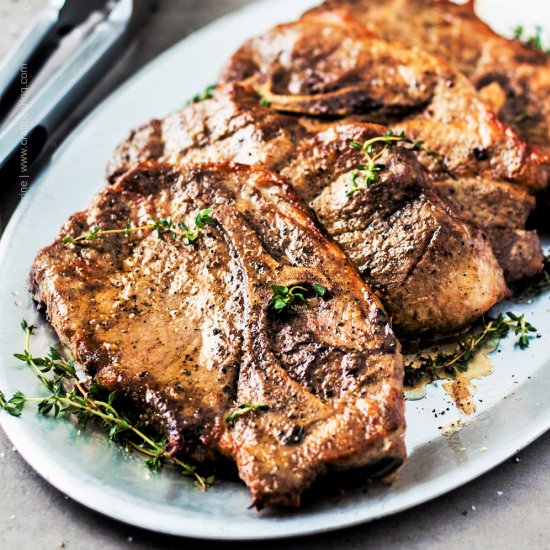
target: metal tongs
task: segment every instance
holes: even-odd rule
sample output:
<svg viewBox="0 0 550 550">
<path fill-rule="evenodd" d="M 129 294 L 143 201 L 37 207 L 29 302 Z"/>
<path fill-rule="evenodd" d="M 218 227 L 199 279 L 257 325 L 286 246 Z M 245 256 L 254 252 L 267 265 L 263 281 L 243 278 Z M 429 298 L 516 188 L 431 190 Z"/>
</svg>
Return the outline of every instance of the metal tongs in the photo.
<svg viewBox="0 0 550 550">
<path fill-rule="evenodd" d="M 33 155 L 29 162 L 33 161 L 44 147 L 46 141 L 64 120 L 68 112 L 94 85 L 112 62 L 114 54 L 118 51 L 136 14 L 136 0 L 51 0 L 49 5 L 37 18 L 0 63 L 0 118 L 6 117 L 10 100 L 20 100 L 19 109 L 15 109 L 0 132 L 0 171 L 6 173 L 6 168 L 16 163 L 23 147 Z M 50 78 L 27 98 L 21 95 L 31 75 L 26 73 L 28 66 L 56 48 L 63 36 L 91 19 L 93 21 L 78 44 L 61 66 L 54 71 Z M 0 187 L 6 182 L 0 181 Z M 14 88 L 19 93 L 13 94 Z"/>
</svg>

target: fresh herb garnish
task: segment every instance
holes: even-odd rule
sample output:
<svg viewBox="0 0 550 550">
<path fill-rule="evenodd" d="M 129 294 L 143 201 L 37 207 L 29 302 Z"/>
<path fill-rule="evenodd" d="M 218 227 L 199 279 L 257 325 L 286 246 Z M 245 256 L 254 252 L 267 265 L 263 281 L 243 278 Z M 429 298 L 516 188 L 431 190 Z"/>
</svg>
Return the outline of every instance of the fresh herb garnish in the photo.
<svg viewBox="0 0 550 550">
<path fill-rule="evenodd" d="M 264 404 L 254 403 L 245 403 L 239 405 L 231 412 L 226 416 L 226 422 L 230 423 L 234 421 L 238 418 L 242 416 L 250 413 L 259 412 L 263 412 L 269 410 L 269 406 Z"/>
<path fill-rule="evenodd" d="M 550 55 L 550 48 L 546 48 L 543 43 L 543 33 L 542 28 L 539 24 L 535 28 L 535 35 L 526 35 L 524 27 L 520 25 L 514 28 L 514 38 L 521 41 L 527 45 L 539 50 L 549 55 Z"/>
<path fill-rule="evenodd" d="M 312 285 L 315 292 L 317 294 L 322 297 L 324 297 L 327 291 L 327 289 L 321 285 L 316 283 Z"/>
<path fill-rule="evenodd" d="M 356 141 L 350 142 L 350 146 L 354 149 L 362 152 L 366 159 L 366 163 L 357 165 L 355 171 L 350 174 L 350 186 L 345 195 L 349 197 L 359 190 L 364 189 L 368 190 L 375 181 L 379 172 L 385 167 L 377 162 L 384 152 L 392 148 L 395 143 L 402 142 L 412 145 L 412 150 L 425 152 L 427 156 L 436 158 L 444 171 L 453 177 L 443 159 L 440 155 L 430 149 L 425 147 L 423 141 L 414 141 L 406 137 L 403 131 L 396 135 L 390 128 L 384 136 L 375 137 L 365 141 L 362 145 Z M 375 154 L 374 149 L 377 144 L 384 144 Z"/>
<path fill-rule="evenodd" d="M 63 242 L 67 244 L 77 244 L 94 240 L 100 237 L 113 234 L 122 234 L 129 236 L 132 232 L 148 230 L 153 230 L 158 238 L 162 238 L 165 235 L 170 235 L 175 239 L 181 238 L 185 245 L 189 245 L 193 243 L 198 239 L 201 229 L 206 225 L 214 225 L 218 222 L 212 217 L 212 209 L 206 209 L 199 212 L 195 218 L 195 230 L 190 230 L 184 222 L 176 223 L 170 218 L 162 218 L 157 220 L 150 216 L 151 223 L 140 226 L 133 226 L 127 221 L 124 228 L 107 230 L 102 230 L 96 225 L 91 228 L 90 232 L 77 237 L 73 237 L 68 235 L 63 238 Z"/>
<path fill-rule="evenodd" d="M 290 287 L 273 284 L 271 288 L 273 292 L 273 296 L 268 303 L 268 307 L 276 311 L 282 311 L 286 309 L 291 310 L 296 302 L 304 302 L 306 301 L 304 293 L 308 290 L 302 286 L 294 286 Z"/>
<path fill-rule="evenodd" d="M 355 170 L 350 177 L 350 187 L 345 196 L 350 196 L 360 189 L 369 189 L 372 184 L 376 179 L 378 173 L 383 169 L 383 165 L 378 164 L 377 162 L 384 152 L 392 147 L 394 143 L 399 142 L 406 141 L 405 135 L 403 131 L 396 136 L 390 128 L 384 136 L 378 136 L 365 141 L 362 145 L 356 141 L 351 141 L 350 146 L 354 149 L 362 152 L 366 159 L 366 163 L 357 165 Z M 374 149 L 377 144 L 384 144 L 375 154 Z"/>
<path fill-rule="evenodd" d="M 203 91 L 195 95 L 190 102 L 191 103 L 196 103 L 201 102 L 205 100 L 210 99 L 214 97 L 214 92 L 216 88 L 216 84 L 211 84 L 213 85 L 208 85 Z"/>
<path fill-rule="evenodd" d="M 53 346 L 45 357 L 33 357 L 30 347 L 31 336 L 36 327 L 23 321 L 21 325 L 26 334 L 24 352 L 13 355 L 25 363 L 30 368 L 42 385 L 50 394 L 46 397 L 28 397 L 19 391 L 8 401 L 0 391 L 0 408 L 14 416 L 20 416 L 25 403 L 36 403 L 40 414 L 56 417 L 75 415 L 78 427 L 85 427 L 90 420 L 94 420 L 110 438 L 126 444 L 126 446 L 147 456 L 146 466 L 158 468 L 164 463 L 170 463 L 180 468 L 183 474 L 194 478 L 198 486 L 205 490 L 213 481 L 213 477 L 202 477 L 194 467 L 173 456 L 166 448 L 167 442 L 165 438 L 156 439 L 143 431 L 143 425 L 138 421 L 134 422 L 115 407 L 117 397 L 116 392 L 109 392 L 99 384 L 93 383 L 88 384 L 80 380 L 77 374 L 74 362 L 64 358 Z"/>
<path fill-rule="evenodd" d="M 255 94 L 257 95 L 259 104 L 260 105 L 264 107 L 271 107 L 271 103 L 267 98 L 263 97 L 259 90 L 255 90 Z"/>
<path fill-rule="evenodd" d="M 481 327 L 458 341 L 456 349 L 450 353 L 440 352 L 433 354 L 418 354 L 414 360 L 405 364 L 405 370 L 404 385 L 408 387 L 414 386 L 424 379 L 435 380 L 442 378 L 455 378 L 458 372 L 466 372 L 473 357 L 479 350 L 492 343 L 497 343 L 512 331 L 520 337 L 516 344 L 523 350 L 529 346 L 530 340 L 537 329 L 525 320 L 524 315 L 517 315 L 508 311 L 505 317 L 502 313 L 496 318 L 483 319 Z"/>
<path fill-rule="evenodd" d="M 287 311 L 292 312 L 294 309 L 294 305 L 299 302 L 306 303 L 306 298 L 307 288 L 302 286 L 297 285 L 289 287 L 273 284 L 271 288 L 273 292 L 273 296 L 268 303 L 268 307 L 278 312 Z M 316 294 L 322 297 L 326 296 L 327 289 L 319 284 L 316 283 L 311 286 Z"/>
<path fill-rule="evenodd" d="M 537 329 L 531 324 L 525 320 L 524 315 L 517 315 L 512 312 L 506 312 L 510 320 L 508 323 L 509 328 L 513 331 L 515 335 L 519 335 L 519 339 L 517 345 L 523 350 L 527 349 L 529 346 L 531 336 L 532 338 L 532 333 L 536 333 Z"/>
<path fill-rule="evenodd" d="M 20 416 L 26 399 L 24 395 L 20 392 L 16 392 L 13 397 L 7 400 L 3 392 L 0 391 L 0 409 L 7 411 L 10 415 L 15 416 Z"/>
</svg>

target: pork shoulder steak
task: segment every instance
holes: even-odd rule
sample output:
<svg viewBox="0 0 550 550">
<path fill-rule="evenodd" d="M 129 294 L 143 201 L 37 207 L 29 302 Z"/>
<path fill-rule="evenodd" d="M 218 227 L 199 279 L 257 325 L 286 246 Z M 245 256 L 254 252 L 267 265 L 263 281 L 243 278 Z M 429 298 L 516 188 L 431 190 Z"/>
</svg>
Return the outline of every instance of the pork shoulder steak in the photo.
<svg viewBox="0 0 550 550">
<path fill-rule="evenodd" d="M 482 192 L 476 198 L 485 197 L 492 203 L 499 192 L 495 185 L 515 185 L 522 194 L 522 202 L 517 206 L 520 211 L 529 205 L 529 193 L 545 187 L 549 159 L 541 151 L 525 142 L 515 131 L 498 120 L 497 116 L 481 98 L 468 78 L 439 59 L 420 50 L 376 38 L 347 11 L 343 9 L 331 11 L 316 11 L 295 22 L 278 26 L 243 45 L 228 63 L 222 75 L 222 81 L 247 81 L 277 110 L 312 117 L 360 117 L 367 121 L 389 125 L 395 130 L 405 132 L 409 138 L 423 142 L 423 151 L 419 157 L 437 189 L 441 184 L 443 197 L 449 188 L 460 188 L 462 180 L 475 181 Z M 522 232 L 526 240 L 536 245 L 520 248 L 528 254 L 522 261 L 508 264 L 506 255 L 498 257 L 510 282 L 541 271 L 543 258 L 537 235 L 528 235 L 521 226 L 512 230 L 518 235 Z M 461 214 L 471 221 L 468 215 L 474 204 L 468 193 L 457 193 L 464 202 Z M 493 226 L 482 224 L 484 229 L 498 229 Z M 514 269 L 522 264 L 524 269 Z"/>
<path fill-rule="evenodd" d="M 461 4 L 446 0 L 329 0 L 313 11 L 318 13 L 328 10 L 345 9 L 372 34 L 386 40 L 397 41 L 409 47 L 417 47 L 439 57 L 468 76 L 474 83 L 502 121 L 517 129 L 524 139 L 538 146 L 550 155 L 550 56 L 535 45 L 505 38 L 496 33 L 476 15 L 474 0 Z"/>
<path fill-rule="evenodd" d="M 389 471 L 404 460 L 404 409 L 402 395 L 403 366 L 399 346 L 381 305 L 341 250 L 327 238 L 296 193 L 277 176 L 262 169 L 227 163 L 181 168 L 149 162 L 139 165 L 97 196 L 89 208 L 70 217 L 56 240 L 37 255 L 31 275 L 34 298 L 42 305 L 58 335 L 94 380 L 126 397 L 136 410 L 148 414 L 165 432 L 171 452 L 200 461 L 226 456 L 236 462 L 240 475 L 252 491 L 255 505 L 299 505 L 301 493 L 329 467 L 340 469 L 369 466 Z M 149 230 L 100 236 L 82 245 L 66 245 L 64 235 L 79 236 L 96 224 L 102 230 L 149 224 L 150 217 L 184 222 L 190 227 L 197 210 L 211 208 L 217 224 L 204 226 L 195 242 L 189 245 L 169 234 L 158 236 Z M 292 312 L 278 312 L 269 307 L 273 284 L 306 287 L 306 301 L 296 304 Z M 263 404 L 269 409 L 243 415 L 230 422 L 227 417 L 239 404 Z M 311 290 L 316 283 L 327 289 L 323 297 Z"/>
</svg>

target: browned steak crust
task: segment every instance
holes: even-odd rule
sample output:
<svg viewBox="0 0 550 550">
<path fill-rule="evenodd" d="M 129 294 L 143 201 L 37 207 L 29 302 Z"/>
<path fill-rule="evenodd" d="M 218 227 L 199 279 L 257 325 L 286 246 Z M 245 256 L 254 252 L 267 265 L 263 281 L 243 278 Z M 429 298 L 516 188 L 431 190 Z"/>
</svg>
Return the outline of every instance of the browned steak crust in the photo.
<svg viewBox="0 0 550 550">
<path fill-rule="evenodd" d="M 460 213 L 461 217 L 478 226 L 486 228 L 513 229 L 525 228 L 528 218 L 535 206 L 535 197 L 522 188 L 506 182 L 497 182 L 480 178 L 462 178 L 459 180 L 451 179 L 434 182 L 435 189 L 450 206 Z"/>
<path fill-rule="evenodd" d="M 501 272 L 483 235 L 458 219 L 437 196 L 412 152 L 400 146 L 388 151 L 382 160 L 386 167 L 370 190 L 363 190 L 347 198 L 350 176 L 356 165 L 363 161 L 362 154 L 348 146 L 351 140 L 362 141 L 385 133 L 386 129 L 373 124 L 354 123 L 321 125 L 325 130 L 320 132 L 307 121 L 284 115 L 260 105 L 257 95 L 250 89 L 237 85 L 229 85 L 217 91 L 215 99 L 185 108 L 162 121 L 160 138 L 164 143 L 162 160 L 172 162 L 247 159 L 279 172 L 289 181 L 315 211 L 323 224 L 359 267 L 369 284 L 376 289 L 394 318 L 394 325 L 400 333 L 444 332 L 457 330 L 487 311 L 493 304 L 508 294 Z M 109 167 L 112 178 L 127 168 L 126 158 L 149 158 L 151 152 L 133 134 L 117 148 Z"/>
<path fill-rule="evenodd" d="M 403 334 L 417 334 L 427 331 L 438 333 L 452 332 L 469 324 L 485 312 L 495 303 L 508 295 L 501 270 L 482 231 L 461 221 L 439 197 L 426 179 L 425 172 L 417 161 L 413 152 L 403 147 L 396 147 L 379 159 L 384 168 L 369 190 L 357 192 L 348 198 L 350 174 L 358 163 L 362 162 L 362 155 L 348 145 L 352 141 L 362 142 L 384 133 L 384 128 L 374 125 L 355 123 L 341 124 L 334 126 L 301 143 L 294 157 L 282 172 L 313 208 L 322 224 L 358 267 L 365 278 L 379 293 L 393 317 L 396 328 Z"/>
<path fill-rule="evenodd" d="M 509 183 L 489 181 L 478 178 L 451 180 L 434 182 L 436 190 L 449 206 L 464 219 L 483 228 L 489 239 L 496 257 L 503 269 L 506 280 L 511 283 L 540 273 L 543 267 L 543 255 L 540 240 L 536 231 L 525 231 L 525 227 L 529 216 L 535 207 L 535 197 L 522 188 Z M 510 255 L 510 246 L 504 246 L 504 243 L 514 243 L 513 249 L 514 253 Z"/>
<path fill-rule="evenodd" d="M 150 162 L 139 165 L 97 196 L 89 208 L 70 217 L 56 240 L 37 255 L 32 272 L 33 291 L 59 336 L 97 382 L 124 395 L 138 411 L 148 413 L 166 433 L 171 451 L 200 461 L 224 455 L 236 462 L 240 475 L 251 489 L 255 505 L 299 505 L 301 492 L 329 467 L 346 468 L 377 464 L 382 461 L 401 462 L 405 455 L 403 439 L 402 357 L 382 306 L 338 247 L 328 239 L 294 191 L 278 177 L 262 169 L 235 164 L 217 164 L 180 168 Z M 210 207 L 218 224 L 204 227 L 195 243 L 188 246 L 166 234 L 160 238 L 149 231 L 103 236 L 79 246 L 63 244 L 64 235 L 78 236 L 96 224 L 103 230 L 122 228 L 127 221 L 136 226 L 148 223 L 148 216 L 186 222 L 190 227 L 196 211 Z M 277 314 L 268 308 L 272 285 L 322 285 L 328 290 L 324 298 L 309 292 L 306 304 L 298 305 L 294 314 Z M 269 410 L 226 421 L 227 414 L 243 402 L 267 404 Z"/>
<path fill-rule="evenodd" d="M 544 256 L 542 252 L 540 240 L 535 230 L 511 229 L 502 229 L 494 228 L 487 230 L 487 235 L 492 245 L 497 260 L 501 261 L 505 261 L 507 268 L 507 278 L 511 281 L 517 281 L 537 275 L 541 270 L 544 263 Z"/>
</svg>

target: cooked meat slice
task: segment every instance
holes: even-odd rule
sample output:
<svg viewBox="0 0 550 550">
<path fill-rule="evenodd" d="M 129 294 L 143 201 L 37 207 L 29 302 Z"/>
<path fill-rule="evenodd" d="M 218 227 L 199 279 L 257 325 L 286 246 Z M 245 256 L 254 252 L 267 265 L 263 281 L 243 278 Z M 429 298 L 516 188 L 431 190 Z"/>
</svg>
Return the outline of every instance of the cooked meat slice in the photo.
<svg viewBox="0 0 550 550">
<path fill-rule="evenodd" d="M 365 115 L 369 122 L 379 122 L 403 130 L 413 139 L 424 141 L 425 148 L 435 152 L 436 156 L 424 155 L 423 160 L 431 172 L 442 172 L 447 178 L 450 171 L 455 177 L 483 175 L 486 179 L 513 181 L 532 189 L 542 188 L 546 183 L 546 157 L 521 139 L 513 129 L 504 125 L 479 97 L 471 82 L 462 74 L 432 55 L 394 43 L 374 38 L 346 12 L 327 12 L 310 15 L 299 21 L 278 26 L 259 37 L 246 42 L 235 54 L 222 73 L 222 81 L 247 81 L 278 110 L 307 115 L 341 117 L 356 115 Z"/>
<path fill-rule="evenodd" d="M 227 163 L 181 168 L 149 162 L 139 165 L 97 196 L 89 208 L 70 217 L 53 244 L 42 250 L 35 260 L 31 278 L 35 300 L 42 304 L 56 332 L 96 382 L 123 395 L 136 410 L 150 415 L 166 434 L 170 451 L 202 461 L 224 455 L 236 462 L 240 475 L 252 491 L 255 505 L 299 505 L 301 493 L 329 467 L 344 468 L 402 463 L 405 455 L 402 389 L 403 366 L 398 344 L 380 303 L 339 248 L 327 238 L 294 191 L 277 176 L 262 169 Z M 82 245 L 66 245 L 64 235 L 78 236 L 96 224 L 102 231 L 151 223 L 148 217 L 186 222 L 190 228 L 196 211 L 212 207 L 215 226 L 203 226 L 196 241 L 189 245 L 169 234 L 158 236 L 149 230 L 101 236 Z M 294 310 L 277 312 L 268 306 L 273 295 L 271 285 L 304 286 L 305 301 L 296 303 Z M 267 405 L 268 410 L 251 412 L 228 422 L 227 414 L 246 403 Z M 327 289 L 323 297 L 312 290 L 316 283 Z"/>
<path fill-rule="evenodd" d="M 374 125 L 351 123 L 337 125 L 301 143 L 295 156 L 281 172 L 314 209 L 320 221 L 358 267 L 361 273 L 381 295 L 386 306 L 394 315 L 394 322 L 400 332 L 415 334 L 428 330 L 438 333 L 449 332 L 470 323 L 508 294 L 500 268 L 485 237 L 479 229 L 475 229 L 457 219 L 426 180 L 422 167 L 417 163 L 413 152 L 399 146 L 379 158 L 383 169 L 368 190 L 361 190 L 348 197 L 351 175 L 356 165 L 363 161 L 362 154 L 348 146 L 351 141 L 363 142 L 384 134 L 384 129 Z"/>
<path fill-rule="evenodd" d="M 458 180 L 452 179 L 434 182 L 435 189 L 445 201 L 449 205 L 460 213 L 461 217 L 478 226 L 486 228 L 503 228 L 519 229 L 524 227 L 530 214 L 535 206 L 535 197 L 529 194 L 526 190 L 512 184 L 474 178 L 462 178 Z"/>
<path fill-rule="evenodd" d="M 514 230 L 508 229 L 488 229 L 486 232 L 491 244 L 496 257 L 499 261 L 504 260 L 501 265 L 505 265 L 505 276 L 507 281 L 512 282 L 518 281 L 527 277 L 531 277 L 540 273 L 543 268 L 544 262 L 544 256 L 541 249 L 541 243 L 536 231 L 529 231 L 518 229 Z"/>
<path fill-rule="evenodd" d="M 131 167 L 142 161 L 160 159 L 164 154 L 164 150 L 165 140 L 163 136 L 162 125 L 162 121 L 158 119 L 153 119 L 146 124 L 140 127 L 131 130 L 126 140 L 117 148 L 116 153 L 109 161 L 107 168 L 109 176 L 109 180 L 113 182 Z"/>
<path fill-rule="evenodd" d="M 486 240 L 479 231 L 460 221 L 438 198 L 413 153 L 400 147 L 387 152 L 384 161 L 387 167 L 370 190 L 363 190 L 347 198 L 350 176 L 356 164 L 363 161 L 361 154 L 348 145 L 354 139 L 360 141 L 385 134 L 386 128 L 358 123 L 332 127 L 316 136 L 298 119 L 258 105 L 258 98 L 253 91 L 231 84 L 216 93 L 216 98 L 187 108 L 168 117 L 161 128 L 178 126 L 178 133 L 166 132 L 164 151 L 170 151 L 169 160 L 200 161 L 215 157 L 221 160 L 231 160 L 237 155 L 263 163 L 265 167 L 280 171 L 313 208 L 332 236 L 343 246 L 366 279 L 377 291 L 394 318 L 394 327 L 402 333 L 448 332 L 457 330 L 487 311 L 493 304 L 508 295 L 501 271 Z M 118 150 L 139 148 L 142 143 L 133 144 L 132 135 Z M 221 119 L 224 127 L 233 130 L 243 138 L 235 139 L 229 132 L 223 133 L 217 126 Z M 117 151 L 111 166 L 123 164 L 124 160 Z M 178 150 L 178 143 L 186 144 Z"/>
<path fill-rule="evenodd" d="M 320 12 L 329 9 L 345 8 L 372 34 L 387 40 L 398 41 L 410 47 L 417 47 L 436 55 L 471 78 L 478 88 L 484 89 L 483 97 L 489 100 L 502 121 L 517 129 L 527 141 L 541 147 L 550 155 L 550 56 L 532 46 L 513 40 L 509 40 L 497 34 L 476 16 L 473 1 L 461 5 L 445 0 L 329 0 L 313 11 Z"/>
</svg>

